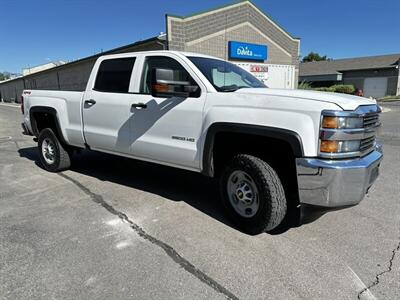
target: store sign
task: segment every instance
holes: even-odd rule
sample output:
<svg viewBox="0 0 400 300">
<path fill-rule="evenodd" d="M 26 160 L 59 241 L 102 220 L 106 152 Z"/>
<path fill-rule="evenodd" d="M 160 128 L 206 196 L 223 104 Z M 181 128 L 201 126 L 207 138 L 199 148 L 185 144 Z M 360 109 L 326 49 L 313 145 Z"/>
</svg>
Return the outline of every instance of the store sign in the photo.
<svg viewBox="0 0 400 300">
<path fill-rule="evenodd" d="M 266 64 L 258 64 L 243 62 L 236 62 L 235 64 L 237 65 L 248 72 L 249 72 L 255 77 L 262 82 L 266 83 L 269 77 L 269 66 Z"/>
<path fill-rule="evenodd" d="M 255 73 L 267 73 L 268 71 L 268 66 L 260 65 L 250 65 L 250 72 Z"/>
<path fill-rule="evenodd" d="M 229 52 L 229 58 L 231 59 L 252 60 L 263 61 L 267 59 L 267 55 L 268 47 L 264 45 L 245 43 L 234 41 L 229 41 L 229 46 L 228 44 Z"/>
</svg>

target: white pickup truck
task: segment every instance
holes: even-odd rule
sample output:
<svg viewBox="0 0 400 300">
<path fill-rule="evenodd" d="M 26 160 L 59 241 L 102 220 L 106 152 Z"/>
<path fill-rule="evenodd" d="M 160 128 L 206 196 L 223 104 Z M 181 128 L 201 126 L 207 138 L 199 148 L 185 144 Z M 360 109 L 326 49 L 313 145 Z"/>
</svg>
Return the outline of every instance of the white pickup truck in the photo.
<svg viewBox="0 0 400 300">
<path fill-rule="evenodd" d="M 355 96 L 299 90 L 284 90 L 270 89 L 240 67 L 219 59 L 197 54 L 168 51 L 153 51 L 101 56 L 95 64 L 84 92 L 25 90 L 22 95 L 23 129 L 25 134 L 36 136 L 41 161 L 45 169 L 52 172 L 66 170 L 70 166 L 72 153 L 81 148 L 91 149 L 193 171 L 219 179 L 222 200 L 231 218 L 246 232 L 255 233 L 272 230 L 282 222 L 289 208 L 303 203 L 326 207 L 354 205 L 360 202 L 377 177 L 382 156 L 381 148 L 376 142 L 376 128 L 380 125 L 379 118 L 380 109 L 375 101 Z"/>
</svg>

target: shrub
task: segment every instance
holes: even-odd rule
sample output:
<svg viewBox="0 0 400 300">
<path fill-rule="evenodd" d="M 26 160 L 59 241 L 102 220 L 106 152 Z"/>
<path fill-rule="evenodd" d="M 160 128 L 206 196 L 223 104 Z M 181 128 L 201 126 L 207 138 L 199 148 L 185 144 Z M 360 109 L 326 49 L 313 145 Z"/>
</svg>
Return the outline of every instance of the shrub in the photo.
<svg viewBox="0 0 400 300">
<path fill-rule="evenodd" d="M 334 85 L 330 87 L 335 91 L 333 92 L 349 94 L 354 94 L 355 90 L 355 87 L 352 85 Z"/>
<path fill-rule="evenodd" d="M 352 85 L 334 85 L 330 87 L 320 87 L 313 89 L 317 91 L 330 92 L 342 93 L 349 94 L 354 94 L 355 90 L 355 87 Z"/>
<path fill-rule="evenodd" d="M 317 91 L 330 92 L 334 92 L 335 90 L 331 87 L 319 87 L 314 89 Z"/>
<path fill-rule="evenodd" d="M 307 82 L 303 81 L 298 85 L 298 89 L 301 89 L 308 90 L 312 89 L 311 85 Z"/>
</svg>

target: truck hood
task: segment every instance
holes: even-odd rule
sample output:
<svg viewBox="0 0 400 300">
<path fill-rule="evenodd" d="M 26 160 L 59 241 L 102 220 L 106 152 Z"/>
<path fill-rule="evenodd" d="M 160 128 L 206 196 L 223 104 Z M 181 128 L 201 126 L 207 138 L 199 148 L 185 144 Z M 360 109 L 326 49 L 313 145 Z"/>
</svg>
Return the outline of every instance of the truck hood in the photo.
<svg viewBox="0 0 400 300">
<path fill-rule="evenodd" d="M 292 98 L 299 98 L 313 101 L 317 101 L 331 103 L 335 104 L 339 106 L 344 110 L 355 110 L 358 106 L 363 105 L 371 105 L 376 104 L 376 101 L 367 98 L 356 96 L 338 93 L 321 92 L 306 90 L 277 89 L 265 88 L 244 88 L 236 91 L 235 93 L 254 94 L 264 95 L 285 97 Z"/>
</svg>

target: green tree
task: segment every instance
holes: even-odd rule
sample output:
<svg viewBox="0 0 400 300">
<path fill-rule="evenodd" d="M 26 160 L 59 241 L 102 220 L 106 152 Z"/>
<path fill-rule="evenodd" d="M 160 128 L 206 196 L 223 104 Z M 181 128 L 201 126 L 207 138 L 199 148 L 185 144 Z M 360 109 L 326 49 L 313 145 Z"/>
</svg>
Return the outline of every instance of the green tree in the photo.
<svg viewBox="0 0 400 300">
<path fill-rule="evenodd" d="M 322 61 L 330 60 L 326 55 L 322 56 L 315 52 L 310 52 L 307 56 L 303 57 L 302 62 Z"/>
<path fill-rule="evenodd" d="M 2 81 L 10 78 L 9 77 L 9 76 L 4 74 L 0 72 L 0 81 Z"/>
</svg>

